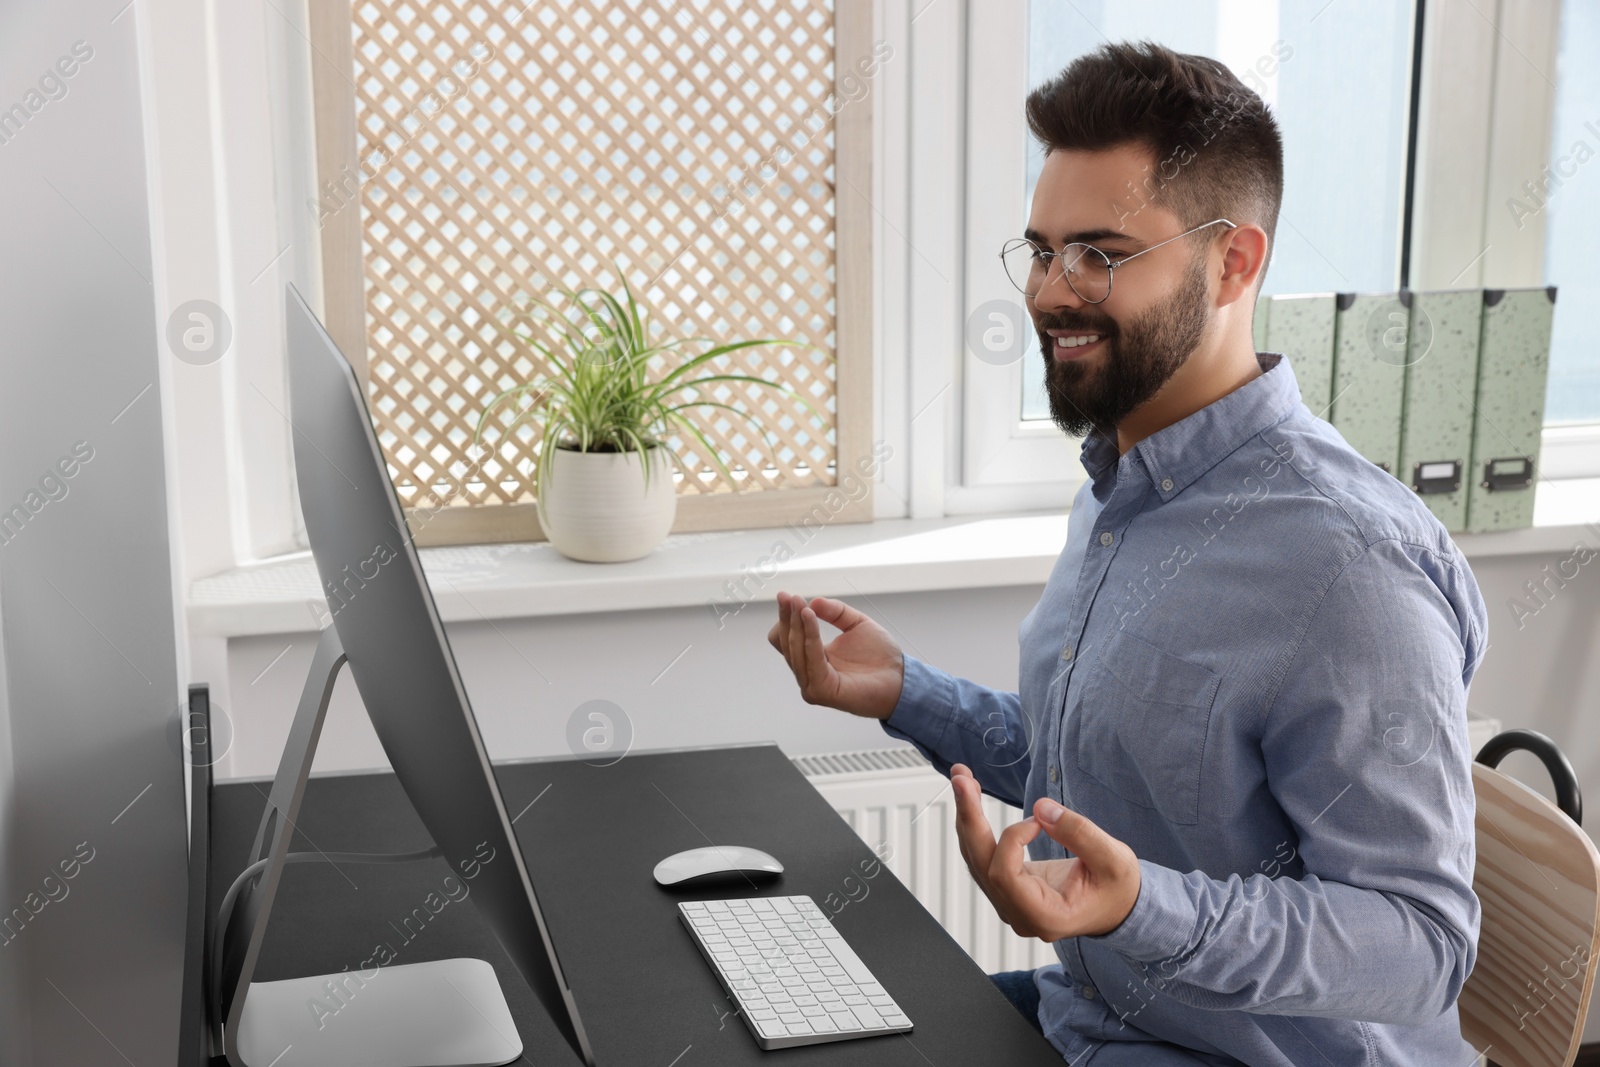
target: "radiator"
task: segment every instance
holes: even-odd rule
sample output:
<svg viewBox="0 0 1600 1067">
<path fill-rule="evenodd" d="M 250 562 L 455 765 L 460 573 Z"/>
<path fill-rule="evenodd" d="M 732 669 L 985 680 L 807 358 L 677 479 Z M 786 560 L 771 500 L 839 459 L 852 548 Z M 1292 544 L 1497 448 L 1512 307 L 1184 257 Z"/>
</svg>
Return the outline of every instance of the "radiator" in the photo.
<svg viewBox="0 0 1600 1067">
<path fill-rule="evenodd" d="M 1057 960 L 1052 946 L 1042 941 L 1018 936 L 1002 922 L 965 867 L 954 831 L 954 801 L 949 782 L 913 748 L 889 748 L 791 758 L 796 766 L 969 955 L 987 972 L 1035 968 Z M 983 805 L 996 834 L 1022 817 L 1021 811 L 985 795 Z M 843 887 L 840 896 L 871 890 L 869 881 Z"/>
</svg>

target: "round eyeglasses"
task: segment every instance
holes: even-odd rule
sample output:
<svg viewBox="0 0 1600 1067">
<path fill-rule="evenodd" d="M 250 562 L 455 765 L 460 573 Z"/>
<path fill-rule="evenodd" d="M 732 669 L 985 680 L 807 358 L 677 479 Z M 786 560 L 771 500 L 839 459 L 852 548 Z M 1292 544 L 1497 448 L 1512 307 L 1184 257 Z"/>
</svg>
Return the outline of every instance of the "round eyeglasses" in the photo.
<svg viewBox="0 0 1600 1067">
<path fill-rule="evenodd" d="M 1114 269 L 1145 253 L 1218 223 L 1234 229 L 1237 225 L 1224 218 L 1218 218 L 1115 261 L 1093 245 L 1077 242 L 1065 245 L 1059 252 L 1050 252 L 1027 238 L 1015 238 L 1006 243 L 1001 253 L 1007 276 L 1018 290 L 1031 299 L 1039 293 L 1047 282 L 1052 259 L 1061 261 L 1061 272 L 1074 292 L 1087 303 L 1101 303 L 1110 296 Z"/>
</svg>

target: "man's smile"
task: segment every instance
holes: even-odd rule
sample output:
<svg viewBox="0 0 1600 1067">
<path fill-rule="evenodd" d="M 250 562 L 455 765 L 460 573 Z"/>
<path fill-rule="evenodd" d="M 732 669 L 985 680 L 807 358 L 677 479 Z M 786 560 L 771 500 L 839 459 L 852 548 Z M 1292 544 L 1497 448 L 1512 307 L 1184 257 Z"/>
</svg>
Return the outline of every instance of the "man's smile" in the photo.
<svg viewBox="0 0 1600 1067">
<path fill-rule="evenodd" d="M 1065 362 L 1079 359 L 1099 350 L 1107 338 L 1099 332 L 1092 331 L 1052 330 L 1045 331 L 1053 339 L 1051 350 L 1055 359 Z"/>
</svg>

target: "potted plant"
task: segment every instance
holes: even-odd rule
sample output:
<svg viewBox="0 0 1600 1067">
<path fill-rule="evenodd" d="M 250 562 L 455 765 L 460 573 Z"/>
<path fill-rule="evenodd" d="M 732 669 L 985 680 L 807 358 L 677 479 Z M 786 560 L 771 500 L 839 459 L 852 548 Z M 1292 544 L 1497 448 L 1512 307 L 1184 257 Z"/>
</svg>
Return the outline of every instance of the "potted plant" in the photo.
<svg viewBox="0 0 1600 1067">
<path fill-rule="evenodd" d="M 647 318 L 622 277 L 623 301 L 594 287 L 562 291 L 578 322 L 543 300 L 531 299 L 531 310 L 551 332 L 553 344 L 521 331 L 508 331 L 537 351 L 554 371 L 552 376 L 505 390 L 492 399 L 479 417 L 474 437 L 475 448 L 490 417 L 511 399 L 527 400 L 502 432 L 509 438 L 525 420 L 537 419 L 542 426 L 535 479 L 538 518 L 551 544 L 570 559 L 608 563 L 647 556 L 669 532 L 676 514 L 676 492 L 669 461 L 689 473 L 664 440 L 675 426 L 699 441 L 737 492 L 740 486 L 703 433 L 683 413 L 689 407 L 718 407 L 739 414 L 759 430 L 776 465 L 770 438 L 751 413 L 712 399 L 679 400 L 718 382 L 748 382 L 768 387 L 796 400 L 821 421 L 823 415 L 799 393 L 773 382 L 743 374 L 712 373 L 712 362 L 740 349 L 764 345 L 804 346 L 794 341 L 766 339 L 745 340 L 711 347 L 652 381 L 647 370 L 652 357 L 711 341 L 697 337 L 652 344 Z"/>
</svg>

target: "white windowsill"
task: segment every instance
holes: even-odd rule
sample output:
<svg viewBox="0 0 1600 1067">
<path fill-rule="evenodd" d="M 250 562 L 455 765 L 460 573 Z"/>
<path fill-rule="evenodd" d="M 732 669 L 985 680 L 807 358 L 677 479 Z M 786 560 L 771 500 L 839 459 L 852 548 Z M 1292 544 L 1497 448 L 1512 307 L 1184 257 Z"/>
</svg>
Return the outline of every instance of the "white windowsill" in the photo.
<svg viewBox="0 0 1600 1067">
<path fill-rule="evenodd" d="M 420 556 L 443 621 L 452 622 L 698 605 L 710 614 L 714 601 L 736 610 L 741 599 L 770 605 L 779 589 L 809 596 L 839 596 L 1044 584 L 1065 541 L 1067 514 L 1054 511 L 918 520 L 896 519 L 818 528 L 807 543 L 790 527 L 670 535 L 651 556 L 620 564 L 589 564 L 566 559 L 545 542 L 420 549 Z M 263 561 L 194 582 L 187 606 L 191 636 L 206 637 L 313 632 L 318 626 L 310 603 L 321 603 L 318 581 L 309 551 Z M 1569 550 L 1590 524 L 1600 521 L 1600 477 L 1546 483 L 1538 487 L 1534 527 L 1497 533 L 1457 535 L 1457 542 L 1470 559 Z M 778 544 L 784 544 L 793 557 L 775 567 Z M 743 577 L 743 593 L 729 591 Z"/>
</svg>

